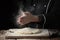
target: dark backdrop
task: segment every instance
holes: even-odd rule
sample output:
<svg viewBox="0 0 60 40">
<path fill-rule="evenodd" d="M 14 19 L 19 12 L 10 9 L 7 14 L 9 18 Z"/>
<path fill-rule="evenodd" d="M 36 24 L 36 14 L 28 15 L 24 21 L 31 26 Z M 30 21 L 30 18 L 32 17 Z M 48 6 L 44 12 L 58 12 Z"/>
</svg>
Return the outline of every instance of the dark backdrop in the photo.
<svg viewBox="0 0 60 40">
<path fill-rule="evenodd" d="M 2 0 L 2 1 L 0 1 L 0 31 L 1 29 L 17 28 L 17 26 L 15 26 L 15 24 L 13 23 L 13 16 L 14 16 L 14 14 L 18 8 L 17 8 L 18 6 L 17 6 L 17 0 Z M 56 2 L 58 3 L 56 4 L 55 8 L 53 8 L 53 10 L 50 10 L 54 12 L 49 12 L 49 14 L 47 14 L 46 18 L 47 18 L 47 22 L 45 26 L 46 28 L 54 28 L 54 29 L 57 28 L 58 29 L 60 28 L 60 6 L 59 5 L 60 5 L 60 2 L 57 0 Z M 53 10 L 54 10 L 54 11 Z M 52 15 L 53 15 L 53 16 Z M 54 15 L 55 15 L 55 16 Z"/>
<path fill-rule="evenodd" d="M 16 6 L 17 2 L 16 0 L 1 0 L 0 3 L 0 29 L 4 29 L 15 28 L 13 21 L 13 14 L 17 9 L 17 4 Z"/>
</svg>

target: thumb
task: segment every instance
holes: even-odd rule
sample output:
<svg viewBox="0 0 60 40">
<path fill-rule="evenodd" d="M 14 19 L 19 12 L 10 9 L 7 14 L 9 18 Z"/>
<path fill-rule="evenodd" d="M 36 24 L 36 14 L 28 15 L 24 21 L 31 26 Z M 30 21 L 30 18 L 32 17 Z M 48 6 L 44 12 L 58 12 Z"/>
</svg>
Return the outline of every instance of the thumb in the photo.
<svg viewBox="0 0 60 40">
<path fill-rule="evenodd" d="M 21 11 L 21 17 L 22 17 L 26 16 L 25 12 Z"/>
<path fill-rule="evenodd" d="M 25 15 L 29 16 L 32 15 L 30 12 L 25 12 L 24 11 Z"/>
</svg>

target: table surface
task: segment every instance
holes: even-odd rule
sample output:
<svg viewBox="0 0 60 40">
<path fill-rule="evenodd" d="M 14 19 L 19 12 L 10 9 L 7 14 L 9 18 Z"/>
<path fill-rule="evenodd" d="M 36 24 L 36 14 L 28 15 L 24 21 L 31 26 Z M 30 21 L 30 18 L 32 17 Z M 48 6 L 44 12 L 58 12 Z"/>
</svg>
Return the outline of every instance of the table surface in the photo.
<svg viewBox="0 0 60 40">
<path fill-rule="evenodd" d="M 47 29 L 39 29 L 43 32 L 36 34 L 17 34 L 13 32 L 9 31 L 7 31 L 6 36 L 7 39 L 38 39 L 45 38 L 49 38 L 49 33 Z M 13 31 L 19 30 L 20 29 L 9 29 Z"/>
</svg>

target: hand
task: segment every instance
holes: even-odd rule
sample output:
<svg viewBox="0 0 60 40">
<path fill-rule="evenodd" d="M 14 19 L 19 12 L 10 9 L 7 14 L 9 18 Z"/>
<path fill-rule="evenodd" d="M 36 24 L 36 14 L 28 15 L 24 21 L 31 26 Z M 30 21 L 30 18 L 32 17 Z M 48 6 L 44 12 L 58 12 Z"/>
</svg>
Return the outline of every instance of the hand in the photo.
<svg viewBox="0 0 60 40">
<path fill-rule="evenodd" d="M 23 14 L 19 17 L 18 18 L 17 22 L 22 25 L 24 25 L 31 22 L 32 16 L 32 14 L 28 12 L 24 12 L 20 13 Z"/>
<path fill-rule="evenodd" d="M 33 15 L 29 12 L 22 12 L 22 15 L 19 17 L 18 18 L 17 22 L 22 25 L 24 25 L 34 21 L 38 21 L 38 17 L 37 17 Z"/>
</svg>

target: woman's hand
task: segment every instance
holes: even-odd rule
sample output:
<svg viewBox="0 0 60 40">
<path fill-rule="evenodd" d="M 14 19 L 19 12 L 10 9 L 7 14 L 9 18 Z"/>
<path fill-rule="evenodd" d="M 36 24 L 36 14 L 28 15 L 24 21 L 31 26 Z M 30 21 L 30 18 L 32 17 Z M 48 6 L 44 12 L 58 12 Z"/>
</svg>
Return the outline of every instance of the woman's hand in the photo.
<svg viewBox="0 0 60 40">
<path fill-rule="evenodd" d="M 29 12 L 22 12 L 22 15 L 19 17 L 18 18 L 17 22 L 22 25 L 29 24 L 27 23 L 34 22 L 38 22 L 39 20 L 38 21 L 38 16 L 35 16 L 33 15 Z"/>
</svg>

